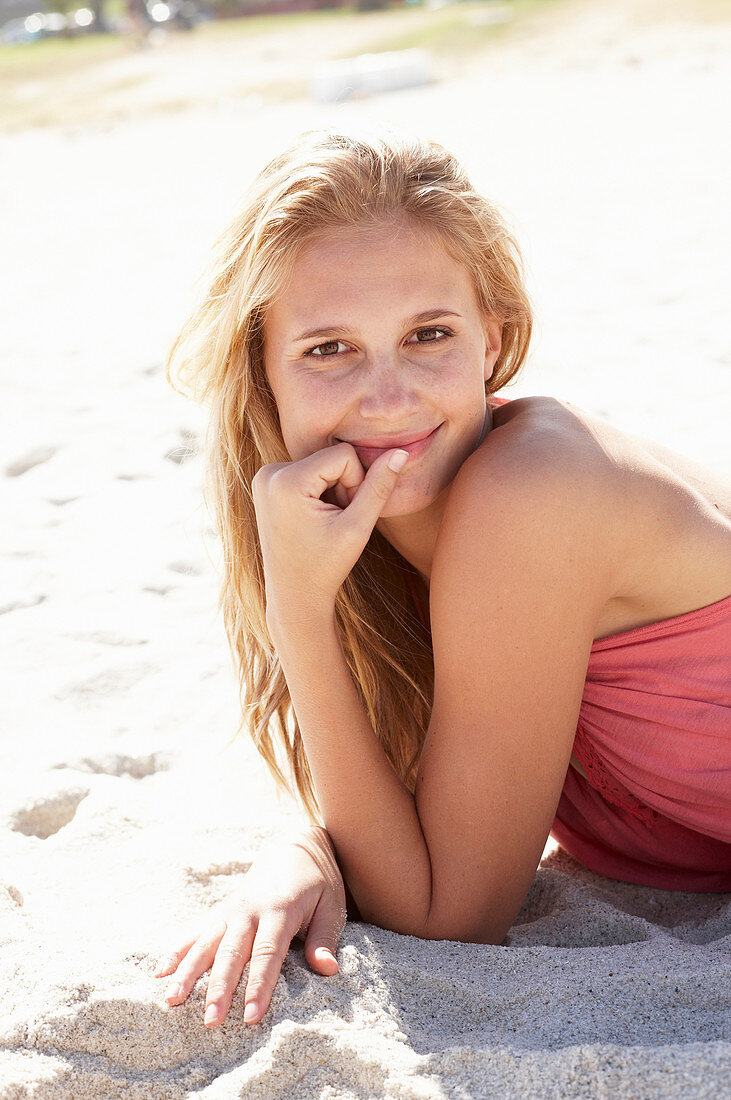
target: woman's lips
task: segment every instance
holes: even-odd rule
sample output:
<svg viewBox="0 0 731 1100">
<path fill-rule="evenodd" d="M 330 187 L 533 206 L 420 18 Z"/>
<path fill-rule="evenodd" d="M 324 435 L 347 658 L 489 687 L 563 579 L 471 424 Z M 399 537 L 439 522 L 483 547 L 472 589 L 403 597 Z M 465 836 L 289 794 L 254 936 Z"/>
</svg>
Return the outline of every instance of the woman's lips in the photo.
<svg viewBox="0 0 731 1100">
<path fill-rule="evenodd" d="M 407 451 L 409 455 L 406 465 L 407 467 L 424 453 L 430 446 L 441 426 L 440 425 L 422 438 L 409 443 L 401 443 L 395 442 L 385 446 L 378 447 L 353 444 L 363 467 L 368 468 L 384 452 L 396 449 Z"/>
</svg>

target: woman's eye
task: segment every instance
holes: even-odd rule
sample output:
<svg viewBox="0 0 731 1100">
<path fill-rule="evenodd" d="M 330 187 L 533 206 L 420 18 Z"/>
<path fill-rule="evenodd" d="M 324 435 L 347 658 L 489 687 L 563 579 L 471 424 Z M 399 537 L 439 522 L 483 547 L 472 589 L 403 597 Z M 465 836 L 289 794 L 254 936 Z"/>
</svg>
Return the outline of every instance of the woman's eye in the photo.
<svg viewBox="0 0 731 1100">
<path fill-rule="evenodd" d="M 448 329 L 444 328 L 431 327 L 418 330 L 414 333 L 415 342 L 422 343 L 430 343 L 441 342 L 444 338 L 451 337 L 452 333 Z M 436 335 L 441 333 L 441 336 Z M 412 340 L 407 341 L 412 343 Z"/>
<path fill-rule="evenodd" d="M 340 341 L 333 340 L 322 343 L 308 350 L 305 354 L 317 357 L 330 357 L 339 353 L 339 349 L 348 347 Z"/>
</svg>

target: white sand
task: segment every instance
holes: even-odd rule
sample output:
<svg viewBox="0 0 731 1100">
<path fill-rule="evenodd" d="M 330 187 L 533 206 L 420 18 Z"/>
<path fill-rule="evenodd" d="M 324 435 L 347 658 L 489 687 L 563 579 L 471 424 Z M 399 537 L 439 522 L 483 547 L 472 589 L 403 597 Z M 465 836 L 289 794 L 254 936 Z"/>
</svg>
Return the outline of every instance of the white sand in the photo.
<svg viewBox="0 0 731 1100">
<path fill-rule="evenodd" d="M 731 98 L 730 26 L 681 18 L 632 28 L 638 5 L 622 1 L 612 11 L 577 4 L 573 26 L 514 42 L 466 75 L 425 89 L 331 108 L 301 102 L 242 113 L 204 111 L 131 120 L 108 129 L 39 131 L 0 138 L 3 268 L 11 275 L 0 301 L 2 554 L 3 736 L 0 745 L 0 1098 L 227 1098 L 709 1097 L 731 1097 L 729 1023 L 731 909 L 728 896 L 674 894 L 615 883 L 584 870 L 560 852 L 547 856 L 505 947 L 422 942 L 358 923 L 345 928 L 335 979 L 313 976 L 296 945 L 287 959 L 269 1014 L 253 1029 L 242 1024 L 242 985 L 226 1022 L 211 1032 L 202 1025 L 206 975 L 183 1006 L 170 1009 L 153 974 L 156 950 L 172 946 L 176 926 L 232 891 L 264 839 L 293 821 L 247 743 L 221 752 L 237 721 L 235 683 L 216 606 L 216 544 L 200 502 L 202 414 L 167 390 L 160 366 L 211 242 L 254 170 L 301 129 L 323 122 L 384 117 L 437 137 L 462 155 L 480 185 L 511 211 L 528 256 L 539 320 L 533 362 L 516 392 L 552 392 L 710 464 L 728 464 L 728 153 L 719 106 Z"/>
</svg>

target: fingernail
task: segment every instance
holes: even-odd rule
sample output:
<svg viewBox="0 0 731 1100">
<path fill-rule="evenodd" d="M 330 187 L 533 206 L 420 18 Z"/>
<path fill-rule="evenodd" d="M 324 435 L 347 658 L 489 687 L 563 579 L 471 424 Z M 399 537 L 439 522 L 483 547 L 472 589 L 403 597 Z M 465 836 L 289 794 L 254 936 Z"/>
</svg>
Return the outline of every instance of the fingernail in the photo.
<svg viewBox="0 0 731 1100">
<path fill-rule="evenodd" d="M 318 948 L 315 953 L 322 959 L 329 961 L 336 961 L 335 957 L 332 952 L 328 949 L 324 948 Z"/>
<path fill-rule="evenodd" d="M 215 1023 L 218 1019 L 218 1010 L 216 1004 L 212 1004 L 207 1007 L 204 1018 L 204 1024 L 209 1025 Z"/>
<path fill-rule="evenodd" d="M 402 450 L 396 450 L 388 462 L 388 466 L 393 472 L 398 472 L 402 469 L 409 457 L 409 452 Z"/>
<path fill-rule="evenodd" d="M 258 1007 L 256 1003 L 252 1001 L 246 1005 L 244 1013 L 244 1022 L 249 1023 L 253 1022 L 258 1014 Z"/>
<path fill-rule="evenodd" d="M 165 1000 L 175 1000 L 181 997 L 183 993 L 183 986 L 179 985 L 171 985 L 165 993 Z"/>
</svg>

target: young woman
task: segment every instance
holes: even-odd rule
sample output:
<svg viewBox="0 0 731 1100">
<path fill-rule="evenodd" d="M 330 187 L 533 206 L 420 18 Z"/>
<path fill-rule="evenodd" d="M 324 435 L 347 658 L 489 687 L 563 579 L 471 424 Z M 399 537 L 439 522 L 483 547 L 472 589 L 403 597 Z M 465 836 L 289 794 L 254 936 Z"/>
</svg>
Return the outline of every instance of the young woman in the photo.
<svg viewBox="0 0 731 1100">
<path fill-rule="evenodd" d="M 413 936 L 500 944 L 521 907 L 550 833 L 582 863 L 604 875 L 666 889 L 731 890 L 731 753 L 728 672 L 731 643 L 731 492 L 720 478 L 659 446 L 625 434 L 565 403 L 540 396 L 512 401 L 493 396 L 517 373 L 528 351 L 532 320 L 516 245 L 494 206 L 476 193 L 455 158 L 431 142 L 388 137 L 366 140 L 326 131 L 310 133 L 264 169 L 220 245 L 207 296 L 180 334 L 168 366 L 182 388 L 210 404 L 210 487 L 224 550 L 222 609 L 241 680 L 244 724 L 278 781 L 298 791 L 314 825 L 256 861 L 240 894 L 215 910 L 157 972 L 174 976 L 167 1000 L 179 1004 L 211 965 L 205 1022 L 221 1022 L 247 962 L 246 1022 L 262 1019 L 293 935 L 303 936 L 309 965 L 329 976 L 348 907 L 369 922 Z"/>
</svg>

